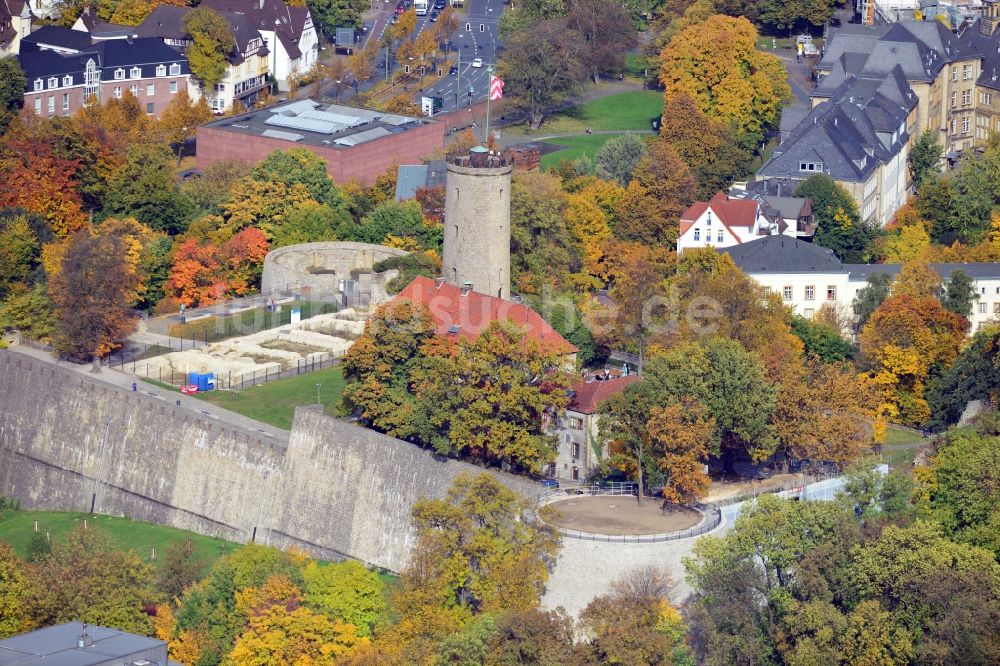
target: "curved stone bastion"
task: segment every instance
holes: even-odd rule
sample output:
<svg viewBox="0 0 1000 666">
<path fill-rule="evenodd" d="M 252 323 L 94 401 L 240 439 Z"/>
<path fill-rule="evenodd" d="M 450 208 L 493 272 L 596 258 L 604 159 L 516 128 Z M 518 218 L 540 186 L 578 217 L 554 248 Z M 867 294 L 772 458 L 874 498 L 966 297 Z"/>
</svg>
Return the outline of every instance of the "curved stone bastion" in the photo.
<svg viewBox="0 0 1000 666">
<path fill-rule="evenodd" d="M 725 526 L 718 508 L 705 506 L 661 511 L 662 500 L 647 497 L 640 506 L 633 495 L 605 495 L 601 494 L 569 495 L 552 494 L 540 500 L 539 516 L 558 530 L 562 537 L 562 546 L 542 599 L 543 608 L 563 607 L 571 616 L 577 616 L 592 599 L 608 592 L 612 582 L 630 570 L 651 565 L 666 571 L 675 584 L 670 593 L 672 603 L 681 603 L 691 592 L 684 579 L 682 559 L 691 555 L 694 543 L 703 535 L 720 532 Z"/>
</svg>

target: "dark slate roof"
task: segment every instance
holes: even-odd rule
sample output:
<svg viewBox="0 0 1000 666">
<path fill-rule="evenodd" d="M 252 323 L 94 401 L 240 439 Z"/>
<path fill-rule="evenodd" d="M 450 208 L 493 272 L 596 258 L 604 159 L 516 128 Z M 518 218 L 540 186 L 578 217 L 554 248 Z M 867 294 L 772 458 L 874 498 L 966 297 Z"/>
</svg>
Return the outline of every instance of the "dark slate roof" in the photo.
<svg viewBox="0 0 1000 666">
<path fill-rule="evenodd" d="M 106 68 L 181 63 L 183 75 L 188 73 L 187 62 L 183 54 L 166 44 L 160 39 L 150 37 L 127 40 L 107 40 L 96 43 L 86 49 L 83 53 L 96 54 L 100 57 L 100 65 Z M 143 76 L 155 76 L 152 72 L 148 74 L 144 69 Z"/>
<path fill-rule="evenodd" d="M 160 640 L 103 627 L 92 625 L 87 626 L 87 633 L 94 644 L 80 649 L 77 642 L 83 631 L 83 625 L 79 622 L 70 622 L 41 629 L 0 640 L 0 663 L 12 666 L 84 666 L 136 660 L 142 658 L 165 663 L 167 655 L 166 643 Z"/>
<path fill-rule="evenodd" d="M 831 251 L 818 245 L 782 235 L 772 235 L 720 250 L 729 255 L 740 269 L 747 273 L 810 273 L 814 272 L 833 273 L 847 273 L 846 269 Z"/>
<path fill-rule="evenodd" d="M 182 41 L 190 39 L 184 24 L 185 17 L 193 8 L 167 5 L 160 5 L 153 10 L 144 22 L 135 28 L 134 33 L 140 37 L 154 37 Z M 259 32 L 246 15 L 220 11 L 219 13 L 229 24 L 236 43 L 236 52 L 230 54 L 229 61 L 233 64 L 241 64 L 246 57 L 249 43 L 254 38 L 262 38 Z M 261 55 L 265 55 L 268 51 L 262 48 Z"/>
<path fill-rule="evenodd" d="M 765 196 L 761 197 L 766 205 L 786 219 L 797 219 L 806 207 L 807 209 L 806 215 L 811 214 L 811 206 L 807 206 L 808 199 L 804 198 L 787 196 Z"/>
<path fill-rule="evenodd" d="M 21 50 L 28 44 L 32 48 L 39 48 L 45 46 L 52 46 L 67 50 L 79 51 L 91 45 L 91 37 L 88 33 L 51 25 L 47 25 L 40 28 L 21 40 Z"/>
<path fill-rule="evenodd" d="M 274 31 L 289 57 L 294 59 L 301 57 L 301 50 L 298 45 L 309 13 L 308 7 L 291 7 L 281 0 L 203 0 L 199 6 L 210 8 L 217 11 L 245 15 L 252 24 L 260 31 Z"/>
<path fill-rule="evenodd" d="M 974 279 L 978 280 L 991 279 L 1000 279 L 1000 263 L 931 263 L 931 268 L 944 280 L 948 280 L 955 271 L 962 271 Z M 869 275 L 881 273 L 895 277 L 900 271 L 902 266 L 898 264 L 844 264 L 844 268 L 848 270 L 851 281 L 865 281 Z"/>
<path fill-rule="evenodd" d="M 414 197 L 418 188 L 424 187 L 427 179 L 428 165 L 399 165 L 398 170 L 395 199 L 398 201 L 403 201 Z"/>
<path fill-rule="evenodd" d="M 21 68 L 25 75 L 27 91 L 33 90 L 33 80 L 40 78 L 45 79 L 52 76 L 60 76 L 77 73 L 82 77 L 84 67 L 78 57 L 66 57 L 50 50 L 41 50 L 22 53 L 17 56 Z M 74 82 L 78 82 L 74 77 Z"/>
</svg>

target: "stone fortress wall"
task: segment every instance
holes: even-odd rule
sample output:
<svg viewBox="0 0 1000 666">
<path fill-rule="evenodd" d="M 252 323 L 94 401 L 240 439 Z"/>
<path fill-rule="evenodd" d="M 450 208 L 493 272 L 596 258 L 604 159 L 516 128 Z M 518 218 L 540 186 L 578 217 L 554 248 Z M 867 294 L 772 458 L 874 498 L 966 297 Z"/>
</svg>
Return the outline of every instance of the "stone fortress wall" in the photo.
<svg viewBox="0 0 1000 666">
<path fill-rule="evenodd" d="M 257 525 L 257 541 L 285 548 L 295 545 L 323 558 L 353 557 L 371 565 L 398 572 L 404 567 L 413 538 L 409 509 L 419 497 L 442 497 L 456 475 L 463 471 L 478 473 L 482 468 L 452 460 L 439 460 L 431 452 L 306 408 L 298 409 L 290 437 L 274 437 L 227 425 L 200 412 L 139 392 L 125 391 L 79 373 L 9 351 L 0 351 L 0 495 L 17 498 L 25 508 L 89 511 L 93 499 L 96 512 L 119 515 L 246 542 Z M 537 483 L 495 472 L 509 486 L 524 493 L 536 493 Z"/>
</svg>

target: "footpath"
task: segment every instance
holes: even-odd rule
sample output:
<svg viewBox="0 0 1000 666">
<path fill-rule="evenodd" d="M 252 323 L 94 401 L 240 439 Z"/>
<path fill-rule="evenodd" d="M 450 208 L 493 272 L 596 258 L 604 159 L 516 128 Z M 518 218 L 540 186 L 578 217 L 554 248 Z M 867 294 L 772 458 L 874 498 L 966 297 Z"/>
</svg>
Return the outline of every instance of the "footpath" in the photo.
<svg viewBox="0 0 1000 666">
<path fill-rule="evenodd" d="M 274 439 L 276 444 L 284 446 L 288 438 L 288 432 L 224 409 L 213 404 L 150 384 L 141 380 L 137 376 L 107 367 L 101 367 L 100 372 L 93 372 L 90 364 L 82 365 L 58 359 L 48 352 L 18 345 L 3 353 L 18 353 L 88 377 L 126 391 L 132 391 L 133 382 L 137 391 L 165 402 L 170 402 L 228 425 L 257 432 Z"/>
</svg>

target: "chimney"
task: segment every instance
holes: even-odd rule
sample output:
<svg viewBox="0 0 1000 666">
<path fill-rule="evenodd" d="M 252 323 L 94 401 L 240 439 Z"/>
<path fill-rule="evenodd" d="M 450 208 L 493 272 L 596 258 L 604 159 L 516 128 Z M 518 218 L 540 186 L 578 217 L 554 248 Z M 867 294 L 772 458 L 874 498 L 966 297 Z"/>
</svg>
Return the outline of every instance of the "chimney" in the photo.
<svg viewBox="0 0 1000 666">
<path fill-rule="evenodd" d="M 85 621 L 82 624 L 82 632 L 78 639 L 77 643 L 78 649 L 84 649 L 90 647 L 94 645 L 92 638 L 88 635 L 88 625 Z"/>
<path fill-rule="evenodd" d="M 462 283 L 461 290 L 461 296 L 466 296 L 473 288 L 473 283 L 470 281 L 466 281 Z"/>
<path fill-rule="evenodd" d="M 262 10 L 264 9 L 265 4 L 266 0 L 259 0 L 259 9 Z"/>
</svg>

